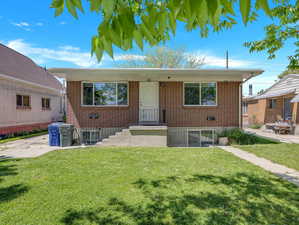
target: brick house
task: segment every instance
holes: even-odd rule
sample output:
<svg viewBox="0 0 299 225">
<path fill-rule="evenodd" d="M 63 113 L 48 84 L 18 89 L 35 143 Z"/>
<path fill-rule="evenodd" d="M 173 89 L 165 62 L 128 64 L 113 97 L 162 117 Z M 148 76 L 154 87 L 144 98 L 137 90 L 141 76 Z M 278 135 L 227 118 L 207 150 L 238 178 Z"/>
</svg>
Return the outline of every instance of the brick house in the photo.
<svg viewBox="0 0 299 225">
<path fill-rule="evenodd" d="M 9 134 L 40 129 L 45 129 L 50 122 L 60 119 L 63 115 L 62 98 L 62 86 L 58 80 L 54 76 L 35 64 L 31 59 L 1 44 L 0 45 L 0 102 L 2 103 L 0 106 L 0 134 L 1 136 Z"/>
<path fill-rule="evenodd" d="M 256 96 L 252 96 L 244 99 L 247 104 L 247 111 L 249 124 L 262 124 L 273 123 L 279 120 L 291 121 L 296 124 L 295 133 L 299 135 L 299 109 L 298 105 L 299 99 L 299 74 L 289 74 L 277 82 L 272 86 L 266 90 L 263 94 Z"/>
<path fill-rule="evenodd" d="M 157 132 L 158 125 L 162 125 L 160 133 L 166 134 L 166 145 L 171 146 L 203 146 L 214 141 L 217 133 L 226 128 L 241 127 L 241 102 L 242 82 L 262 73 L 262 70 L 211 70 L 189 69 L 100 69 L 76 69 L 52 68 L 51 72 L 58 76 L 63 77 L 67 80 L 67 122 L 74 124 L 77 130 L 101 129 L 100 139 L 109 137 L 122 130 L 126 132 L 140 131 Z M 137 141 L 142 142 L 141 135 Z M 113 139 L 117 140 L 117 134 Z M 149 136 L 143 138 L 149 140 Z"/>
</svg>

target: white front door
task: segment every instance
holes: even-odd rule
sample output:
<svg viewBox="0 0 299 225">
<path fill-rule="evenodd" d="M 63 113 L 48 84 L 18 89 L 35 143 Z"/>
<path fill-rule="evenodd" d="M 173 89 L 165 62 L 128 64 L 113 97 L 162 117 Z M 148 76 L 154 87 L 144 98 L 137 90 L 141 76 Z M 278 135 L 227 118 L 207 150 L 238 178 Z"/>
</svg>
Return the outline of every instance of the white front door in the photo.
<svg viewBox="0 0 299 225">
<path fill-rule="evenodd" d="M 159 122 L 159 82 L 140 82 L 139 91 L 139 121 L 142 122 Z"/>
</svg>

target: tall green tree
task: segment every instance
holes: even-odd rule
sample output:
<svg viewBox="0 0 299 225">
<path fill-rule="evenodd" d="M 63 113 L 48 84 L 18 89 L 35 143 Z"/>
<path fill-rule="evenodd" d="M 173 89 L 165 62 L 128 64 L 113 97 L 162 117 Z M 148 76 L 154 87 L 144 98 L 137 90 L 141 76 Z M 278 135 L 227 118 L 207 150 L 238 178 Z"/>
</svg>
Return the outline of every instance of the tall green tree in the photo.
<svg viewBox="0 0 299 225">
<path fill-rule="evenodd" d="M 145 55 L 136 58 L 129 58 L 124 61 L 126 62 L 119 63 L 115 65 L 119 67 L 125 68 L 129 67 L 130 68 L 199 68 L 204 65 L 204 57 L 199 56 L 187 53 L 184 48 L 175 49 L 171 49 L 167 47 L 157 47 L 152 50 L 147 51 Z"/>
<path fill-rule="evenodd" d="M 276 57 L 277 51 L 283 47 L 286 41 L 293 41 L 295 47 L 291 53 L 290 51 L 288 70 L 299 70 L 299 1 L 289 1 L 280 1 L 281 5 L 274 7 L 271 11 L 271 15 L 273 19 L 273 23 L 265 27 L 265 38 L 261 40 L 257 41 L 247 42 L 244 45 L 249 48 L 249 51 L 252 52 L 267 51 L 269 60 Z"/>
<path fill-rule="evenodd" d="M 282 72 L 282 73 L 278 75 L 278 79 L 279 77 L 280 79 L 284 77 L 289 74 L 299 74 L 299 69 L 288 69 Z"/>
<path fill-rule="evenodd" d="M 275 27 L 281 31 L 279 36 L 273 34 L 273 29 L 268 29 L 266 38 L 271 36 L 281 37 L 281 43 L 283 43 L 289 38 L 297 36 L 291 32 L 285 38 L 283 30 L 288 23 L 287 21 L 291 22 L 292 26 L 298 22 L 298 0 L 271 0 L 274 8 L 270 9 L 268 2 L 269 0 L 86 0 L 89 4 L 89 11 L 99 14 L 102 18 L 97 30 L 97 34 L 92 39 L 91 44 L 92 46 L 91 51 L 96 54 L 99 61 L 105 51 L 113 58 L 113 45 L 125 50 L 133 49 L 133 43 L 134 41 L 141 50 L 146 42 L 151 46 L 157 45 L 170 39 L 176 32 L 176 27 L 178 22 L 184 23 L 186 31 L 191 31 L 197 29 L 202 37 L 206 37 L 210 31 L 218 32 L 224 29 L 228 29 L 237 23 L 239 11 L 240 12 L 243 24 L 256 20 L 259 13 L 263 11 L 275 20 L 279 19 L 281 26 Z M 55 15 L 58 16 L 67 8 L 68 12 L 78 19 L 78 10 L 84 12 L 82 4 L 82 0 L 52 0 L 51 7 L 55 9 Z M 264 45 L 259 42 L 247 43 L 251 51 L 261 51 L 268 50 L 269 56 L 271 58 L 275 57 L 275 52 L 283 46 L 278 42 L 273 42 L 269 39 Z M 296 49 L 296 54 L 290 56 L 290 67 L 296 67 L 298 64 L 298 52 Z M 288 7 L 291 7 L 292 13 L 289 15 Z M 297 41 L 295 46 L 299 47 Z"/>
</svg>

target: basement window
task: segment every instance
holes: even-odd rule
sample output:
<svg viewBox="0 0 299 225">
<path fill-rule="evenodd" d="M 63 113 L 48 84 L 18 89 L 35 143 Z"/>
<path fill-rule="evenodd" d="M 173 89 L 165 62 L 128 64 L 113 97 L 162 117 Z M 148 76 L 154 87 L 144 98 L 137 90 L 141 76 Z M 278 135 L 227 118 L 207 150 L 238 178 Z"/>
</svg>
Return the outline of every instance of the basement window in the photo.
<svg viewBox="0 0 299 225">
<path fill-rule="evenodd" d="M 215 143 L 215 131 L 213 130 L 189 130 L 188 133 L 188 147 L 206 147 Z"/>
</svg>

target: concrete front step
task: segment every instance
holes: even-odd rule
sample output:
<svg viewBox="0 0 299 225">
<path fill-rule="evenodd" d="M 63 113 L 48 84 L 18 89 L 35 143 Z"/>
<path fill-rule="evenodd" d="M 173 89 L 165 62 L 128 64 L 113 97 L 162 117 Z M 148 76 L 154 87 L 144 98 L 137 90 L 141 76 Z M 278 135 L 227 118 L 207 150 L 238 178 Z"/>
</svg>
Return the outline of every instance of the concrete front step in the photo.
<svg viewBox="0 0 299 225">
<path fill-rule="evenodd" d="M 162 147 L 166 147 L 167 145 L 167 127 L 165 126 L 133 126 L 128 129 L 125 129 L 120 132 L 118 132 L 114 135 L 102 140 L 102 142 L 98 144 L 104 146 L 139 146 Z"/>
</svg>

